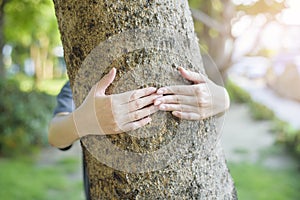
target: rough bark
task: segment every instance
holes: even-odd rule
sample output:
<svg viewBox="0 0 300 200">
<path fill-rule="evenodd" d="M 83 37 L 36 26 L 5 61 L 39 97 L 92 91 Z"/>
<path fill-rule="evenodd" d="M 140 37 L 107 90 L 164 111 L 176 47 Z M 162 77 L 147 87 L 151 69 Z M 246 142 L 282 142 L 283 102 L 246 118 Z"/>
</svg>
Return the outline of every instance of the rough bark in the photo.
<svg viewBox="0 0 300 200">
<path fill-rule="evenodd" d="M 183 0 L 140 0 L 132 1 L 118 0 L 114 1 L 102 0 L 87 0 L 83 1 L 65 0 L 54 0 L 56 13 L 63 43 L 68 72 L 74 95 L 75 104 L 79 106 L 91 87 L 105 74 L 113 67 L 117 67 L 117 77 L 107 93 L 117 93 L 148 86 L 160 86 L 178 84 L 190 84 L 179 77 L 177 70 L 180 65 L 192 70 L 204 73 L 197 41 L 194 32 L 193 24 L 187 1 Z M 121 134 L 113 136 L 88 136 L 81 140 L 89 176 L 91 199 L 236 199 L 235 190 L 219 144 L 219 134 L 216 128 L 215 118 L 198 122 L 175 119 L 170 113 L 159 112 L 154 115 L 152 124 L 134 132 Z M 122 39 L 118 44 L 114 43 L 109 39 L 127 32 L 127 38 L 117 37 Z M 173 44 L 178 39 L 177 34 L 183 39 L 182 48 Z M 132 152 L 142 155 L 151 154 L 150 158 L 146 156 L 137 157 L 132 160 L 130 156 Z M 111 151 L 112 144 L 118 148 L 123 153 Z M 172 147 L 161 152 L 160 150 L 169 145 Z M 137 137 L 140 133 L 149 137 Z M 140 44 L 147 44 L 141 49 Z M 114 48 L 107 48 L 110 44 Z M 154 46 L 147 47 L 148 43 Z M 135 41 L 133 45 L 129 41 Z"/>
</svg>

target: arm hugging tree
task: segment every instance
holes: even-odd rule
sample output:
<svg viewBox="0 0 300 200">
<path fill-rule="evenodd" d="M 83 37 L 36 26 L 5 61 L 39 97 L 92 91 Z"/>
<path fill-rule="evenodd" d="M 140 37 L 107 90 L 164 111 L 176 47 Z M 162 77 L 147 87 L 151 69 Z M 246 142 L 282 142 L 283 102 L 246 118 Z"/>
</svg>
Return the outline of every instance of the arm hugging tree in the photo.
<svg viewBox="0 0 300 200">
<path fill-rule="evenodd" d="M 177 69 L 182 66 L 192 71 L 204 73 L 197 39 L 195 35 L 190 11 L 186 0 L 144 0 L 130 1 L 86 0 L 82 1 L 66 0 L 54 0 L 55 8 L 65 52 L 65 57 L 76 106 L 81 104 L 93 85 L 114 66 L 118 71 L 114 81 L 107 91 L 108 94 L 125 92 L 148 86 L 158 87 L 172 85 L 186 85 L 191 84 L 180 76 Z M 216 129 L 214 117 L 200 121 L 179 120 L 170 113 L 159 111 L 152 116 L 152 123 L 137 130 L 116 135 L 102 136 L 90 136 L 82 137 L 81 141 L 88 178 L 91 199 L 236 199 L 235 190 L 219 144 L 219 134 Z"/>
</svg>

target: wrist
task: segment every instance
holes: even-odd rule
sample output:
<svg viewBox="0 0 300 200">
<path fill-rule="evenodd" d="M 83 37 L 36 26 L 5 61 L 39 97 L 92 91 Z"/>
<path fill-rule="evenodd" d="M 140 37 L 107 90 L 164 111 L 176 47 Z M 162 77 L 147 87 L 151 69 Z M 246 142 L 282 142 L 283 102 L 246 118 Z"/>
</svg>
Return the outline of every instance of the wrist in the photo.
<svg viewBox="0 0 300 200">
<path fill-rule="evenodd" d="M 228 93 L 226 89 L 227 88 L 224 88 L 225 100 L 225 108 L 224 106 L 225 110 L 225 111 L 229 110 L 230 106 L 230 98 Z"/>
<path fill-rule="evenodd" d="M 73 117 L 71 113 L 70 113 L 64 112 L 66 113 L 60 113 L 55 116 L 51 121 L 49 125 L 49 130 L 48 137 L 49 143 L 53 146 L 60 148 L 63 148 L 69 146 L 75 141 L 79 138 L 77 134 L 75 126 L 73 121 Z"/>
<path fill-rule="evenodd" d="M 84 136 L 86 136 L 79 132 L 79 127 L 80 129 L 79 123 L 83 123 L 81 121 L 76 118 L 76 117 L 78 114 L 76 111 L 76 110 L 70 114 L 69 119 L 69 124 L 73 131 L 74 137 L 76 137 L 76 140 L 79 139 Z"/>
</svg>

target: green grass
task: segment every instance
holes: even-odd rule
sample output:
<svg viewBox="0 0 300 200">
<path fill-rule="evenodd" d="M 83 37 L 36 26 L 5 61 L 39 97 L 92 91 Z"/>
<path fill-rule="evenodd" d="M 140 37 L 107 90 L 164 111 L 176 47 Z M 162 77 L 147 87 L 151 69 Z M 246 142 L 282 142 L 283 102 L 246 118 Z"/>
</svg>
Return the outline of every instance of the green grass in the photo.
<svg viewBox="0 0 300 200">
<path fill-rule="evenodd" d="M 77 166 L 78 166 L 78 162 L 75 163 L 74 161 L 65 163 L 63 161 L 52 166 L 43 167 L 39 167 L 30 159 L 0 159 L 0 195 L 1 199 L 10 200 L 18 199 L 27 200 L 62 200 L 69 199 L 76 200 L 82 199 L 81 196 L 83 190 L 82 185 L 82 181 L 72 181 L 68 180 L 67 175 L 70 171 L 70 165 L 73 165 L 72 169 Z"/>
<path fill-rule="evenodd" d="M 278 170 L 268 169 L 262 166 L 244 163 L 238 164 L 234 163 L 230 163 L 229 166 L 232 176 L 235 182 L 238 194 L 239 199 L 244 200 L 300 200 L 300 175 L 299 171 L 291 170 Z"/>
</svg>

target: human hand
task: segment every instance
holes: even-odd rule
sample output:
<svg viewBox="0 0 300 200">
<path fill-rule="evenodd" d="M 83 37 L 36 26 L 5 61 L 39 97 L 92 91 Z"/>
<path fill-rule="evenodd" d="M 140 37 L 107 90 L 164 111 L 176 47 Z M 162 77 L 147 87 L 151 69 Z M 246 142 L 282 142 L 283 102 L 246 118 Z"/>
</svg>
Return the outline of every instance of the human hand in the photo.
<svg viewBox="0 0 300 200">
<path fill-rule="evenodd" d="M 177 117 L 182 119 L 193 120 L 199 120 L 207 118 L 221 113 L 228 109 L 230 103 L 229 96 L 225 88 L 217 85 L 206 77 L 198 73 L 192 72 L 185 69 L 181 67 L 179 70 L 180 74 L 186 79 L 193 82 L 195 85 L 185 85 L 169 86 L 158 89 L 157 94 L 160 95 L 166 95 L 155 99 L 154 104 L 159 107 L 159 110 L 166 111 L 171 111 L 173 115 Z"/>
<path fill-rule="evenodd" d="M 81 137 L 87 135 L 103 135 L 120 133 L 137 129 L 151 122 L 150 115 L 158 111 L 157 107 L 153 105 L 155 98 L 162 96 L 155 94 L 156 88 L 152 87 L 130 91 L 124 93 L 118 94 L 106 95 L 105 92 L 114 79 L 116 74 L 116 69 L 114 68 L 95 85 L 93 87 L 80 107 L 73 112 L 73 117 L 78 134 Z"/>
</svg>

